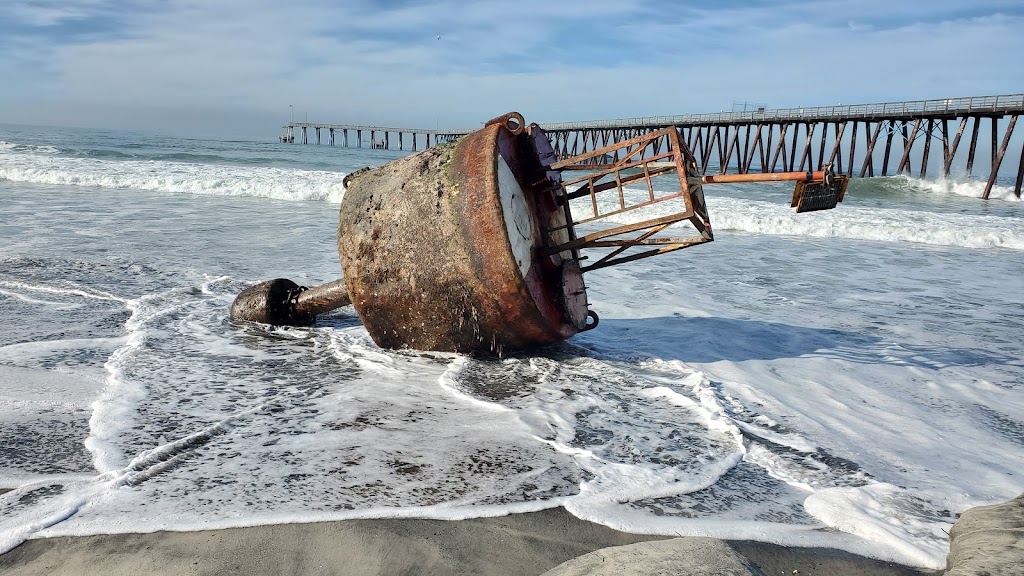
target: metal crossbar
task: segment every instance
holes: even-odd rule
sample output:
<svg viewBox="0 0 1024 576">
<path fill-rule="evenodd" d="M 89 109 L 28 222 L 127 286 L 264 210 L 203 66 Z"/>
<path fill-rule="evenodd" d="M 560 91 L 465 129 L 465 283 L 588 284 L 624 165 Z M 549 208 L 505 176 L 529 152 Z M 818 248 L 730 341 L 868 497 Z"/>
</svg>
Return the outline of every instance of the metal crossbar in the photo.
<svg viewBox="0 0 1024 576">
<path fill-rule="evenodd" d="M 712 241 L 713 236 L 696 162 L 680 139 L 676 129 L 670 127 L 607 146 L 550 165 L 553 170 L 585 170 L 583 174 L 562 182 L 563 202 L 590 197 L 590 214 L 578 220 L 567 218 L 567 227 L 597 222 L 610 217 L 669 201 L 681 201 L 680 210 L 671 214 L 638 222 L 599 230 L 546 249 L 547 254 L 594 248 L 614 248 L 594 263 L 580 267 L 584 272 L 660 254 Z M 671 225 L 688 219 L 698 233 L 695 237 L 654 237 Z M 679 191 L 656 195 L 652 182 L 653 177 L 677 174 Z M 643 181 L 647 190 L 646 198 L 636 201 L 627 198 L 624 186 Z M 617 207 L 603 213 L 598 206 L 598 195 L 614 194 Z M 667 135 L 668 151 L 648 154 Z M 623 255 L 627 250 L 640 247 L 655 247 L 650 250 Z M 615 158 L 611 164 L 587 164 L 610 158 Z M 581 184 L 575 191 L 569 189 Z"/>
</svg>

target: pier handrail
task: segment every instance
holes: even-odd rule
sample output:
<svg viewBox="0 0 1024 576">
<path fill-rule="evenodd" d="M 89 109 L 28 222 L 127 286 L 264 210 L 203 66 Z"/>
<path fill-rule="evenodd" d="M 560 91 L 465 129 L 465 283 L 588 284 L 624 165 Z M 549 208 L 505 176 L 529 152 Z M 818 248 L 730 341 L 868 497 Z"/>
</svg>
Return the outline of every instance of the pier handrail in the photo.
<svg viewBox="0 0 1024 576">
<path fill-rule="evenodd" d="M 540 124 L 547 131 L 636 127 L 657 127 L 673 125 L 700 125 L 736 122 L 767 122 L 800 120 L 815 121 L 835 119 L 864 119 L 905 115 L 914 116 L 924 114 L 947 115 L 951 116 L 989 112 L 995 114 L 1024 113 L 1024 94 L 1008 94 L 1002 95 L 863 104 L 787 108 L 746 111 L 629 118 Z"/>
</svg>

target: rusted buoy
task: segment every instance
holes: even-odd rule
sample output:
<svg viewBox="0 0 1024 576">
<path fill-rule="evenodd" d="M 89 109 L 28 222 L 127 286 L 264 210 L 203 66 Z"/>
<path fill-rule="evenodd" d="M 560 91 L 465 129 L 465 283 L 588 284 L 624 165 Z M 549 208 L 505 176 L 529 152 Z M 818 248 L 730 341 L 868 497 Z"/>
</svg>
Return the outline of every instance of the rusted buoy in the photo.
<svg viewBox="0 0 1024 576">
<path fill-rule="evenodd" d="M 465 352 L 489 351 L 498 353 L 561 341 L 589 327 L 585 284 L 577 261 L 569 251 L 542 257 L 542 249 L 570 240 L 560 189 L 546 172 L 541 157 L 550 165 L 555 159 L 542 130 L 528 130 L 520 115 L 513 113 L 496 119 L 453 144 L 436 147 L 351 177 L 340 211 L 338 249 L 348 294 L 370 336 L 380 347 Z"/>
</svg>

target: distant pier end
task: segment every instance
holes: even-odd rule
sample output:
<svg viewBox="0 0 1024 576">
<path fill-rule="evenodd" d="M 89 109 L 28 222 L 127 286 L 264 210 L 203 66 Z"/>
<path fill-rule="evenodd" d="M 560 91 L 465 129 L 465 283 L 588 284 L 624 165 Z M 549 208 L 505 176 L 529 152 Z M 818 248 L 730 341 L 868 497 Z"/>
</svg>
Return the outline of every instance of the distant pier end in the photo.
<svg viewBox="0 0 1024 576">
<path fill-rule="evenodd" d="M 278 140 L 283 143 L 340 145 L 345 147 L 416 151 L 455 140 L 474 131 L 470 129 L 460 130 L 437 130 L 337 124 L 328 124 L 304 122 L 291 122 L 283 127 L 284 133 Z M 391 135 L 396 135 L 395 139 L 391 140 Z"/>
<path fill-rule="evenodd" d="M 1006 157 L 1010 158 L 1007 169 L 1019 158 L 1012 191 L 1019 199 L 1024 183 L 1024 137 L 1013 138 L 1018 115 L 1024 114 L 1024 94 L 1014 94 L 884 103 L 775 109 L 542 124 L 559 159 L 578 156 L 673 125 L 700 164 L 701 173 L 765 173 L 819 170 L 831 164 L 836 173 L 856 177 L 899 175 L 927 177 L 928 173 L 971 177 L 977 167 L 988 172 L 981 198 L 988 199 Z M 414 151 L 457 139 L 473 130 L 434 130 L 293 122 L 285 126 L 280 142 Z M 668 137 L 651 142 L 652 155 L 671 148 Z M 604 158 L 595 155 L 591 161 L 595 165 L 618 160 L 614 155 Z"/>
</svg>

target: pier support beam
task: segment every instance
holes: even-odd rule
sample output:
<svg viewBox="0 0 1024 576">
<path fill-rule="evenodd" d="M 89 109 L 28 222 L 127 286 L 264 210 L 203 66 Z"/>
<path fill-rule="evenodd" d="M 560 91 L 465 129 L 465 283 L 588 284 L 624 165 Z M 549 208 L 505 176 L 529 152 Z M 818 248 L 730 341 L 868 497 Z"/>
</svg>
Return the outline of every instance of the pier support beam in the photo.
<svg viewBox="0 0 1024 576">
<path fill-rule="evenodd" d="M 984 190 L 982 198 L 988 199 L 992 188 L 996 180 L 1001 163 L 1013 131 L 1018 116 L 1012 116 L 1008 125 L 1001 145 L 997 151 L 993 147 L 993 159 L 991 172 Z M 996 118 L 993 118 L 993 144 L 995 144 L 997 138 L 996 131 Z M 1015 192 L 1019 197 L 1019 183 Z"/>
<path fill-rule="evenodd" d="M 972 173 L 976 150 L 981 118 L 979 117 L 975 117 L 973 125 L 973 130 L 968 157 L 966 168 L 966 176 L 970 177 Z"/>
<path fill-rule="evenodd" d="M 1017 175 L 1015 184 L 1014 193 L 1017 198 L 1020 198 L 1022 194 L 1022 184 L 1024 184 L 1024 145 L 1022 145 L 1021 156 Z"/>
</svg>

